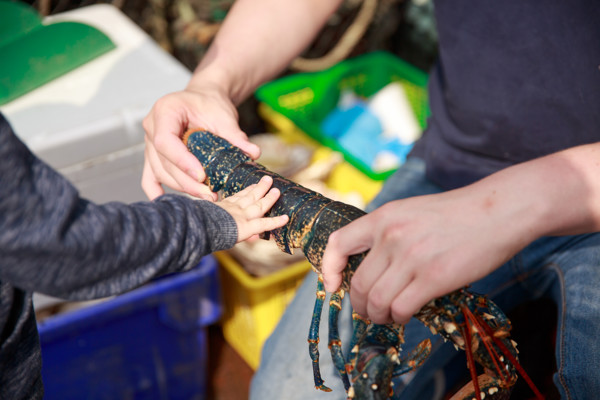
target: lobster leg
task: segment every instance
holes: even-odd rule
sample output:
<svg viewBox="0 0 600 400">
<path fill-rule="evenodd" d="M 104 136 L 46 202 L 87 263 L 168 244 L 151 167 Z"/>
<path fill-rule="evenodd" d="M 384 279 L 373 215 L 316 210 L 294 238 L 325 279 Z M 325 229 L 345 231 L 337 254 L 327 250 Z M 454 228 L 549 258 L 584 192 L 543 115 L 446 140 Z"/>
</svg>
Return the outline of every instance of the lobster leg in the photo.
<svg viewBox="0 0 600 400">
<path fill-rule="evenodd" d="M 343 382 L 345 390 L 348 391 L 350 387 L 350 383 L 346 369 L 345 360 L 342 350 L 340 337 L 338 329 L 338 317 L 342 307 L 342 301 L 345 291 L 342 289 L 333 293 L 330 298 L 329 319 L 329 347 L 333 362 Z"/>
<path fill-rule="evenodd" d="M 369 320 L 364 318 L 354 311 L 353 311 L 352 315 L 353 323 L 353 333 L 350 346 L 350 357 L 346 365 L 346 369 L 349 374 L 353 374 L 354 367 L 358 354 L 359 349 L 359 345 L 366 333 L 367 329 L 370 324 Z"/>
<path fill-rule="evenodd" d="M 352 386 L 348 393 L 348 398 L 376 400 L 388 399 L 393 393 L 392 378 L 418 368 L 422 364 L 429 354 L 431 349 L 431 342 L 427 339 L 422 342 L 406 357 L 400 359 L 401 346 L 404 341 L 404 326 L 392 324 L 385 325 L 368 324 L 364 321 L 358 320 L 358 324 L 366 326 L 366 330 L 360 339 L 358 344 L 353 350 L 353 355 L 349 368 L 352 372 Z"/>
<path fill-rule="evenodd" d="M 329 392 L 332 390 L 325 385 L 320 373 L 319 362 L 319 352 L 318 348 L 319 338 L 319 328 L 322 310 L 325 299 L 325 292 L 322 275 L 320 273 L 318 277 L 315 305 L 311 322 L 308 339 L 310 356 L 313 362 L 313 373 L 315 388 L 324 391 Z"/>
<path fill-rule="evenodd" d="M 430 339 L 425 339 L 416 346 L 411 352 L 401 359 L 399 366 L 395 369 L 393 373 L 393 377 L 396 377 L 402 375 L 418 368 L 422 365 L 429 356 L 431 352 L 432 345 Z"/>
</svg>

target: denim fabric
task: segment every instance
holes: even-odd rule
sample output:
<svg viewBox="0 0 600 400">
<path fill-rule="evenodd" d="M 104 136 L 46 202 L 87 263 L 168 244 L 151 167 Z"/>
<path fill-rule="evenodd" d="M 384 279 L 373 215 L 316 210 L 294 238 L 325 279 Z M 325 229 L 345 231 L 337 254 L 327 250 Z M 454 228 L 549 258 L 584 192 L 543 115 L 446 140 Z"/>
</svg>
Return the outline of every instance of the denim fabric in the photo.
<svg viewBox="0 0 600 400">
<path fill-rule="evenodd" d="M 532 243 L 507 263 L 482 280 L 473 284 L 471 290 L 489 295 L 505 312 L 525 301 L 551 295 L 559 307 L 556 353 L 558 371 L 553 378 L 563 399 L 581 399 L 594 398 L 600 389 L 600 355 L 595 337 L 600 328 L 600 233 L 576 236 L 542 238 Z M 264 344 L 261 364 L 251 383 L 251 399 L 346 399 L 345 393 L 333 365 L 326 345 L 327 331 L 327 311 L 323 316 L 321 326 L 321 366 L 326 385 L 334 389 L 333 393 L 319 393 L 314 389 L 311 362 L 308 352 L 307 336 L 315 298 L 316 274 L 310 272 L 272 335 Z M 441 370 L 459 354 L 451 345 L 432 333 L 414 318 L 406 327 L 404 349 L 409 350 L 426 337 L 433 339 L 432 354 L 421 368 L 414 373 L 403 376 L 394 383 L 394 399 L 441 399 L 446 389 L 455 383 L 446 381 L 447 375 Z M 410 158 L 386 183 L 381 193 L 368 208 L 372 210 L 385 202 L 410 196 L 434 193 L 440 189 L 426 179 L 424 164 L 420 159 Z M 346 344 L 352 328 L 350 320 L 351 306 L 346 297 L 340 329 Z"/>
<path fill-rule="evenodd" d="M 232 217 L 217 205 L 206 201 L 195 201 L 184 196 L 165 195 L 152 202 L 142 202 L 129 205 L 116 202 L 98 205 L 79 197 L 77 190 L 62 176 L 34 156 L 14 134 L 6 119 L 0 115 L 0 399 L 39 399 L 43 396 L 40 347 L 31 293 L 35 291 L 72 300 L 85 300 L 119 294 L 143 284 L 160 275 L 193 268 L 205 254 L 233 246 L 237 238 L 237 228 Z"/>
<path fill-rule="evenodd" d="M 289 305 L 273 333 L 264 344 L 261 356 L 261 363 L 251 382 L 250 400 L 283 398 L 291 400 L 302 399 L 346 399 L 346 394 L 338 374 L 333 364 L 327 344 L 328 332 L 328 316 L 327 307 L 329 296 L 327 296 L 320 326 L 321 352 L 320 363 L 321 373 L 326 385 L 332 389 L 332 394 L 315 390 L 313 381 L 312 362 L 309 355 L 307 338 L 315 300 L 317 277 L 316 273 L 310 271 Z M 381 192 L 368 207 L 368 211 L 386 202 L 397 198 L 434 193 L 440 190 L 437 186 L 426 181 L 424 177 L 425 170 L 424 163 L 418 159 L 410 158 L 397 173 L 388 178 Z M 350 297 L 346 296 L 343 302 L 339 326 L 343 344 L 348 345 L 352 330 Z M 420 324 L 414 324 L 415 329 L 419 330 L 421 334 L 429 334 L 429 330 Z M 409 349 L 412 342 L 403 347 Z M 344 347 L 344 352 L 348 355 L 348 349 Z"/>
<path fill-rule="evenodd" d="M 541 238 L 528 246 L 511 260 L 484 279 L 473 284 L 471 290 L 480 293 L 486 293 L 506 313 L 523 302 L 550 296 L 558 306 L 558 327 L 555 354 L 558 370 L 553 379 L 562 399 L 593 399 L 600 388 L 600 355 L 595 334 L 600 328 L 600 234 Z M 440 366 L 450 364 L 457 354 L 453 347 L 436 338 L 434 344 L 435 352 L 419 370 L 410 384 L 394 399 L 437 399 L 431 396 L 431 380 L 436 372 L 440 379 Z M 414 346 L 415 339 L 407 327 L 407 337 Z M 446 389 L 456 382 L 445 382 Z"/>
</svg>

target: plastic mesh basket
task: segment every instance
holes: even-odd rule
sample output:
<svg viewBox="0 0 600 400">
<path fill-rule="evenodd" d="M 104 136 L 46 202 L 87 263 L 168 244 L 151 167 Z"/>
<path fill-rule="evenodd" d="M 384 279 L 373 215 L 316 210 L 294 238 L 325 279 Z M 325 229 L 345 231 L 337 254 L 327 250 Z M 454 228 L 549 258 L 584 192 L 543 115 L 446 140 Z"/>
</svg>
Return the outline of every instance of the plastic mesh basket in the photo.
<svg viewBox="0 0 600 400">
<path fill-rule="evenodd" d="M 284 77 L 261 86 L 255 93 L 256 97 L 275 111 L 286 117 L 305 133 L 322 144 L 342 153 L 348 161 L 372 179 L 383 180 L 394 171 L 375 172 L 367 165 L 354 157 L 321 131 L 320 125 L 332 110 L 337 106 L 341 93 L 348 88 L 364 98 L 370 97 L 391 82 L 397 82 L 401 84 L 407 96 L 419 125 L 424 129 L 429 112 L 426 88 L 428 75 L 388 52 L 374 52 L 346 60 L 324 71 L 296 74 Z"/>
</svg>

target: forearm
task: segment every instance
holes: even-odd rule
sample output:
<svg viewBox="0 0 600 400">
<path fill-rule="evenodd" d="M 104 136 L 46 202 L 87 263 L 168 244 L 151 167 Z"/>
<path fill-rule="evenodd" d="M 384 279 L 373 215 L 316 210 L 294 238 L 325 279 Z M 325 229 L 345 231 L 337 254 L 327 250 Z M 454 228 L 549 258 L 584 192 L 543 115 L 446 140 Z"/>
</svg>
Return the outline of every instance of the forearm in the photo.
<svg viewBox="0 0 600 400">
<path fill-rule="evenodd" d="M 365 259 L 355 272 L 351 282 L 351 300 L 355 311 L 377 323 L 384 323 L 391 317 L 396 323 L 405 323 L 428 301 L 483 278 L 512 258 L 521 250 L 542 236 L 590 233 L 600 231 L 600 142 L 573 148 L 504 169 L 468 186 L 437 194 L 418 196 L 390 202 L 345 226 L 331 235 L 323 259 L 322 268 L 327 291 L 336 290 L 340 285 L 348 256 L 370 249 Z"/>
<path fill-rule="evenodd" d="M 188 86 L 191 90 L 195 86 L 204 82 L 214 83 L 227 92 L 237 105 L 253 92 L 258 86 L 284 70 L 289 63 L 309 45 L 329 18 L 341 4 L 341 0 L 238 0 L 234 4 L 208 51 L 197 68 Z"/>
<path fill-rule="evenodd" d="M 34 291 L 69 299 L 89 299 L 122 293 L 163 274 L 189 269 L 196 265 L 203 256 L 217 250 L 230 247 L 235 241 L 235 230 L 228 241 L 223 234 L 223 240 L 212 241 L 207 232 L 215 232 L 215 238 L 223 229 L 213 217 L 220 212 L 219 207 L 209 202 L 203 202 L 207 207 L 194 207 L 189 199 L 170 197 L 159 199 L 153 203 L 140 203 L 128 206 L 123 204 L 113 203 L 99 206 L 82 200 L 73 207 L 69 207 L 62 203 L 57 204 L 64 212 L 57 211 L 14 224 L 3 225 L 3 233 L 0 237 L 0 248 L 3 254 L 1 262 L 0 280 L 8 282 L 26 291 Z"/>
<path fill-rule="evenodd" d="M 80 198 L 74 187 L 60 175 L 36 158 L 11 134 L 9 126 L 0 119 L 0 199 L 0 280 L 26 291 L 36 291 L 60 297 L 83 299 L 112 295 L 131 289 L 159 275 L 193 267 L 205 254 L 233 246 L 237 238 L 236 222 L 222 209 L 214 204 L 171 195 L 163 197 L 152 203 L 144 202 L 128 205 L 120 203 L 96 204 Z"/>
<path fill-rule="evenodd" d="M 517 234 L 522 236 L 523 240 L 534 240 L 541 236 L 577 234 L 600 231 L 600 143 L 579 146 L 505 169 L 465 189 L 473 192 L 475 201 L 474 207 L 492 218 L 512 224 L 517 228 Z"/>
</svg>

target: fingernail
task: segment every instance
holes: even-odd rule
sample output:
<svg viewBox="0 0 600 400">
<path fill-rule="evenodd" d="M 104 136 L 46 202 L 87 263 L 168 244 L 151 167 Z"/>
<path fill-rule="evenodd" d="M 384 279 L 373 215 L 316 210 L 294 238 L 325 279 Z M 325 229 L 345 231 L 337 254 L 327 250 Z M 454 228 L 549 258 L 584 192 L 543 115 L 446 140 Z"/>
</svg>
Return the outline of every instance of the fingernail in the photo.
<svg viewBox="0 0 600 400">
<path fill-rule="evenodd" d="M 195 180 L 199 182 L 201 182 L 200 176 L 200 171 L 195 169 L 189 169 L 188 171 L 187 169 L 187 174 Z"/>
<path fill-rule="evenodd" d="M 205 194 L 203 195 L 205 199 L 213 202 L 218 200 L 218 195 L 215 193 L 211 193 L 209 194 Z"/>
</svg>

